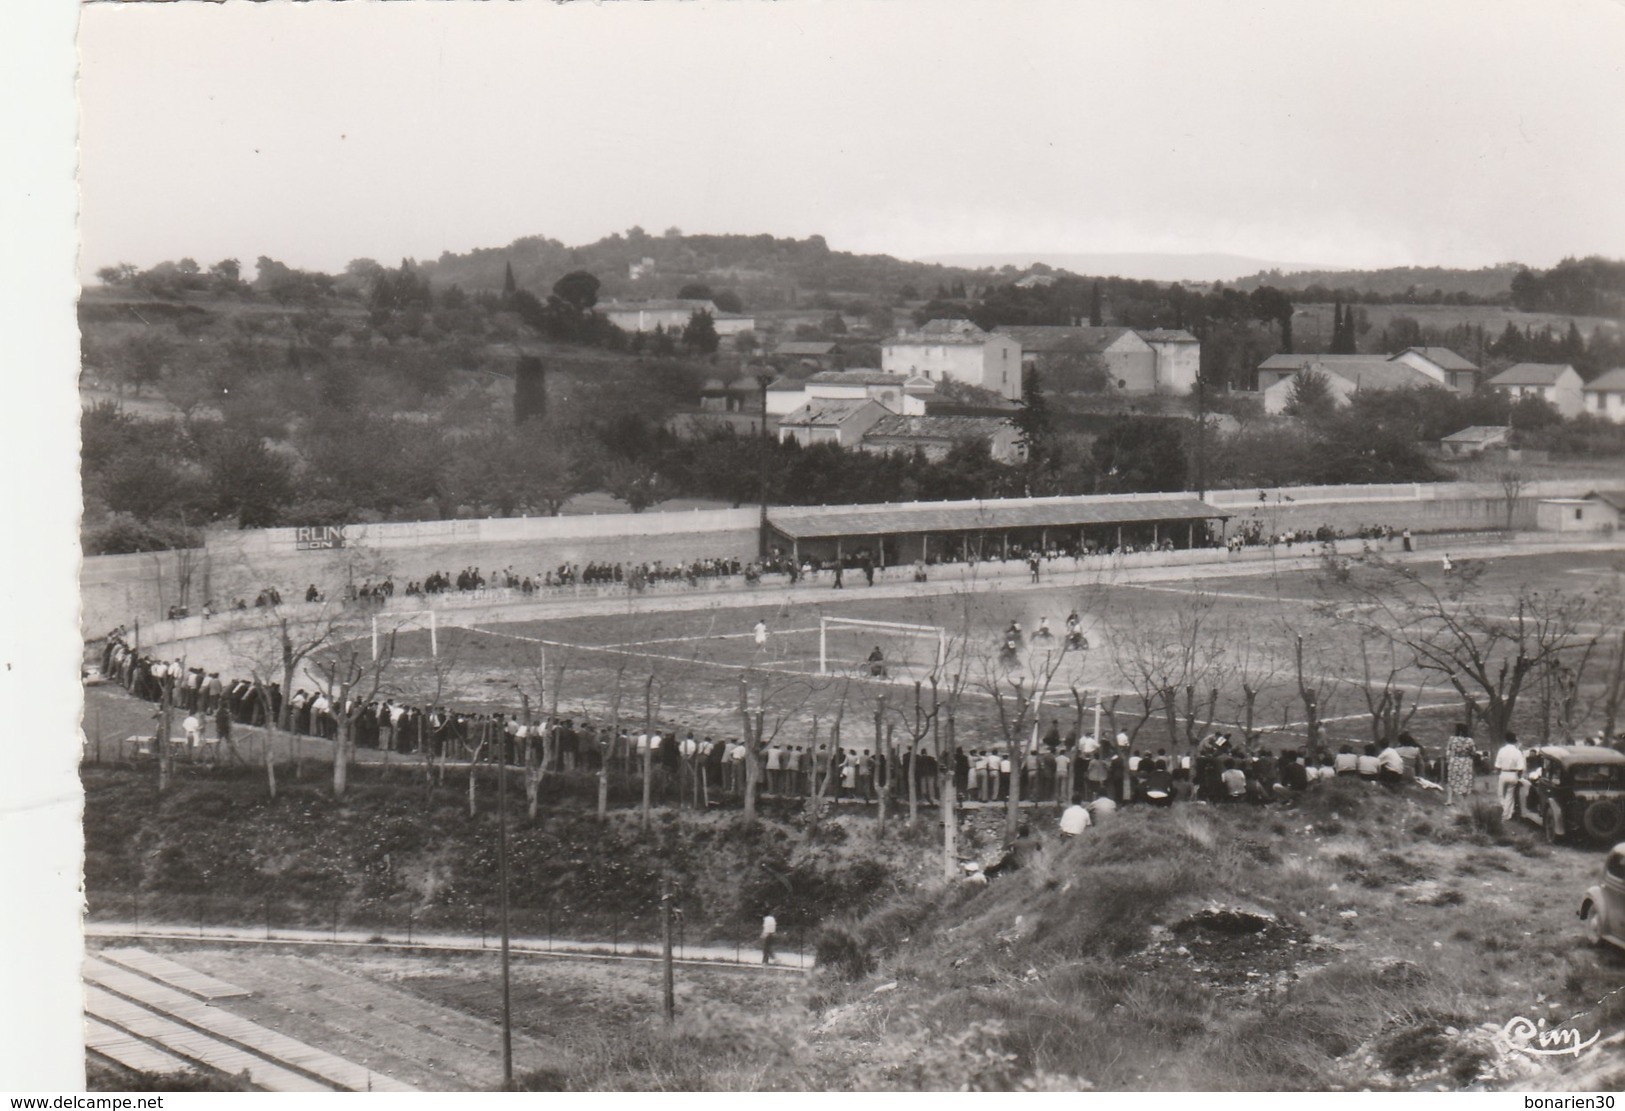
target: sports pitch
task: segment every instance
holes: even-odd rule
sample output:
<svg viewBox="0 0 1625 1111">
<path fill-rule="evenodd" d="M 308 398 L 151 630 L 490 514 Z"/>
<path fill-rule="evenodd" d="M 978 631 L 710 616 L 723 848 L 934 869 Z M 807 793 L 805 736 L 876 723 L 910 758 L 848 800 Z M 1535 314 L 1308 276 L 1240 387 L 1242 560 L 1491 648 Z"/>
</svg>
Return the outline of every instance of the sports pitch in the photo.
<svg viewBox="0 0 1625 1111">
<path fill-rule="evenodd" d="M 522 690 L 536 711 L 606 721 L 616 706 L 627 727 L 642 725 L 646 699 L 655 722 L 697 735 L 736 736 L 740 731 L 740 682 L 744 677 L 752 708 L 766 704 L 768 732 L 794 745 L 827 740 L 831 723 L 844 704 L 845 736 L 873 737 L 873 717 L 883 696 L 889 721 L 912 708 L 916 680 L 928 685 L 938 654 L 937 637 L 868 627 L 820 626 L 824 617 L 939 627 L 948 639 L 948 664 L 937 673 L 946 687 L 957 674 L 964 687 L 957 714 L 959 744 L 970 749 L 998 741 L 994 687 L 1009 695 L 1015 677 L 1034 685 L 1054 665 L 1044 716 L 1071 726 L 1078 701 L 1115 707 L 1120 726 L 1131 729 L 1144 714 L 1129 658 L 1177 646 L 1179 625 L 1200 611 L 1203 631 L 1190 642 L 1217 663 L 1199 676 L 1196 697 L 1205 721 L 1208 692 L 1217 687 L 1216 722 L 1234 726 L 1244 718 L 1243 678 L 1257 690 L 1252 719 L 1271 745 L 1289 745 L 1305 735 L 1294 653 L 1296 637 L 1305 638 L 1305 680 L 1319 695 L 1319 713 L 1332 742 L 1369 740 L 1370 724 L 1359 630 L 1323 609 L 1315 571 L 1260 567 L 1249 574 L 1128 582 L 1083 570 L 1034 585 L 1012 579 L 900 596 L 855 585 L 835 592 L 828 581 L 760 592 L 760 605 L 720 607 L 697 595 L 692 609 L 494 623 L 438 630 L 439 657 L 430 658 L 427 632 L 401 632 L 391 685 L 413 698 L 464 708 L 518 709 Z M 1587 593 L 1621 585 L 1623 553 L 1593 551 L 1507 556 L 1486 561 L 1477 594 L 1486 608 L 1508 607 L 1521 587 Z M 1403 666 L 1394 681 L 1419 712 L 1409 725 L 1427 742 L 1437 743 L 1461 713 L 1461 701 L 1441 677 Z M 999 659 L 1003 631 L 1014 619 L 1027 635 L 1015 670 Z M 1160 712 L 1142 726 L 1136 743 L 1152 748 L 1169 744 L 1169 730 Z M 1088 649 L 1062 651 L 1065 618 L 1075 609 L 1082 618 Z M 1528 740 L 1538 734 L 1535 693 L 1527 687 L 1517 724 Z M 1390 666 L 1383 644 L 1366 642 L 1376 682 L 1386 680 Z M 866 659 L 877 646 L 886 659 L 886 679 L 872 678 Z M 1031 636 L 1045 618 L 1056 637 L 1047 643 Z M 752 630 L 759 619 L 769 626 L 765 645 L 758 645 Z M 1430 558 L 1423 575 L 1444 575 Z"/>
</svg>

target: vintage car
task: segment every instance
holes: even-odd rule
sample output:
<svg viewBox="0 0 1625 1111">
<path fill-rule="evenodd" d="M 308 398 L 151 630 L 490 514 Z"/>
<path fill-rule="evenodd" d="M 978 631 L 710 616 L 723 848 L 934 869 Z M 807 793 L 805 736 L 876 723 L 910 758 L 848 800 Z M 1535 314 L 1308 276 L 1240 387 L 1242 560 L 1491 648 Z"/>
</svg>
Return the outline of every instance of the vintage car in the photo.
<svg viewBox="0 0 1625 1111">
<path fill-rule="evenodd" d="M 1594 942 L 1598 944 L 1608 943 L 1625 949 L 1625 843 L 1614 845 L 1606 860 L 1601 883 L 1586 890 L 1578 913 Z"/>
<path fill-rule="evenodd" d="M 1516 810 L 1520 816 L 1541 826 L 1549 842 L 1573 836 L 1611 845 L 1625 837 L 1625 754 L 1610 748 L 1591 746 L 1545 746 L 1529 750 L 1527 777 L 1519 786 Z"/>
</svg>

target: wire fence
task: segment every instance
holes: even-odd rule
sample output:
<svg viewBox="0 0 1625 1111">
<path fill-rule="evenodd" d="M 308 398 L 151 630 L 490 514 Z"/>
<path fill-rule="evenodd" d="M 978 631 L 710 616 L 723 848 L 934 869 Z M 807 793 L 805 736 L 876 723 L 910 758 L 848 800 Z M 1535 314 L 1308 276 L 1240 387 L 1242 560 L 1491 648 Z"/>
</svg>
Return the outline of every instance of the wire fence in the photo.
<svg viewBox="0 0 1625 1111">
<path fill-rule="evenodd" d="M 226 942 L 338 943 L 497 951 L 501 943 L 501 916 L 497 906 L 480 903 L 429 905 L 401 900 L 378 900 L 359 903 L 347 897 L 328 900 L 129 891 L 90 895 L 86 922 L 117 931 Z M 508 908 L 510 948 L 520 952 L 656 958 L 663 952 L 658 899 L 646 909 L 582 916 L 553 903 Z M 764 964 L 762 931 L 759 922 L 706 923 L 691 929 L 680 906 L 673 913 L 672 944 L 674 959 L 745 965 Z M 816 930 L 803 923 L 788 923 L 775 935 L 774 962 L 798 968 L 811 967 Z"/>
</svg>

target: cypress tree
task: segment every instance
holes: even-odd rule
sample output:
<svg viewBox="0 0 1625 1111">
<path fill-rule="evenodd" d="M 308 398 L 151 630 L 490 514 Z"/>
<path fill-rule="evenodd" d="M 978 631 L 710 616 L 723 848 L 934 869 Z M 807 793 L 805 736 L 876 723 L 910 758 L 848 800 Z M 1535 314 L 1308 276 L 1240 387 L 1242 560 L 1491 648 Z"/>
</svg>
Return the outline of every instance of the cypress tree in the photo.
<svg viewBox="0 0 1625 1111">
<path fill-rule="evenodd" d="M 1090 327 L 1099 327 L 1103 326 L 1102 299 L 1101 283 L 1097 280 L 1093 283 L 1091 291 L 1090 314 Z"/>
<path fill-rule="evenodd" d="M 502 295 L 504 303 L 510 301 L 518 290 L 510 261 L 505 263 L 505 274 Z"/>
<path fill-rule="evenodd" d="M 547 402 L 544 365 L 541 359 L 535 356 L 521 355 L 518 360 L 514 398 L 515 423 L 522 425 L 528 420 L 545 416 L 547 409 Z"/>
</svg>

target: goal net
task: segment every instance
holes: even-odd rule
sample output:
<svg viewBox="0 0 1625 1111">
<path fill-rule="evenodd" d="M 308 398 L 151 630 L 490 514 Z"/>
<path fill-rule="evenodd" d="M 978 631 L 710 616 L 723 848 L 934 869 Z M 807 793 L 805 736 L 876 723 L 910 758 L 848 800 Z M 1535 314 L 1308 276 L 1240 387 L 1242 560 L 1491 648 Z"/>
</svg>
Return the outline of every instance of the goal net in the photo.
<svg viewBox="0 0 1625 1111">
<path fill-rule="evenodd" d="M 429 633 L 430 656 L 438 657 L 438 647 L 436 610 L 425 609 L 372 616 L 371 637 L 372 659 L 377 660 L 380 654 L 381 638 L 387 638 L 393 634 L 410 629 L 427 629 Z"/>
<path fill-rule="evenodd" d="M 947 631 L 942 627 L 874 620 L 821 616 L 819 632 L 819 675 L 843 673 L 875 678 L 922 677 L 942 668 L 947 652 Z M 880 659 L 871 659 L 878 651 Z"/>
</svg>

